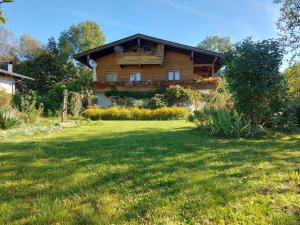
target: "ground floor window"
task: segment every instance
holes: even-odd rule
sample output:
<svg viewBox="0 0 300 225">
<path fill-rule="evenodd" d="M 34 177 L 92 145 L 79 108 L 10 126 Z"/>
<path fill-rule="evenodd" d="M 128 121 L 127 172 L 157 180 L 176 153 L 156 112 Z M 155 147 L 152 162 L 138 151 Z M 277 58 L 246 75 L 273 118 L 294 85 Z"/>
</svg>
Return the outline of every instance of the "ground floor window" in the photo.
<svg viewBox="0 0 300 225">
<path fill-rule="evenodd" d="M 106 72 L 106 80 L 109 81 L 117 81 L 118 80 L 118 76 L 116 72 L 114 72 L 108 71 L 110 72 Z"/>
<path fill-rule="evenodd" d="M 171 70 L 169 71 L 168 72 L 168 80 L 180 80 L 180 70 Z"/>
<path fill-rule="evenodd" d="M 129 81 L 140 81 L 141 80 L 141 76 L 140 72 L 130 72 L 129 75 Z"/>
</svg>

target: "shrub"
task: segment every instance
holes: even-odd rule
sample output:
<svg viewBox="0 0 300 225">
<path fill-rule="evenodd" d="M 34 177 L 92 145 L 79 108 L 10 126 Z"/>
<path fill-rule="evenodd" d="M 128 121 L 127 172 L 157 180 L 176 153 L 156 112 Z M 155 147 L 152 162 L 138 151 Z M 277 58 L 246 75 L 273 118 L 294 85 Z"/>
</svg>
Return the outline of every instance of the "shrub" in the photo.
<svg viewBox="0 0 300 225">
<path fill-rule="evenodd" d="M 181 106 L 192 103 L 192 91 L 189 89 L 182 87 L 178 85 L 174 85 L 176 86 L 171 86 L 167 88 L 163 94 L 163 99 L 167 106 Z"/>
<path fill-rule="evenodd" d="M 193 103 L 196 104 L 199 100 L 200 102 L 200 94 L 196 91 L 182 87 L 179 85 L 175 85 L 169 87 L 165 89 L 162 89 L 156 94 L 152 97 L 147 106 L 148 108 L 152 108 L 153 109 L 165 107 L 180 106 L 184 106 L 189 105 Z"/>
<path fill-rule="evenodd" d="M 288 108 L 283 108 L 278 112 L 274 113 L 270 120 L 270 122 L 266 123 L 266 126 L 273 129 L 275 131 L 290 132 L 294 132 L 297 128 L 297 119 L 296 114 L 297 112 L 290 108 L 290 107 Z"/>
<path fill-rule="evenodd" d="M 210 111 L 209 120 L 209 127 L 211 130 L 212 134 L 214 134 L 223 135 L 227 137 L 233 136 L 235 137 L 248 136 L 252 133 L 251 132 L 250 120 L 246 118 L 243 114 L 240 114 L 236 112 L 230 112 L 223 110 L 212 110 Z"/>
<path fill-rule="evenodd" d="M 206 108 L 201 111 L 194 111 L 193 115 L 191 119 L 197 126 L 201 127 L 205 127 L 211 130 L 211 134 L 214 134 L 229 137 L 239 137 L 254 136 L 254 134 L 251 130 L 250 121 L 245 115 L 235 112 L 231 112 L 223 110 L 210 108 L 210 109 Z"/>
<path fill-rule="evenodd" d="M 209 93 L 202 93 L 202 100 L 205 104 L 205 107 L 210 108 L 221 109 L 229 111 L 232 111 L 234 108 L 234 104 L 232 100 L 232 97 L 227 89 L 223 88 L 221 88 Z"/>
<path fill-rule="evenodd" d="M 202 109 L 204 110 L 199 111 L 197 110 L 193 112 L 194 113 L 189 116 L 189 121 L 192 122 L 196 123 L 197 126 L 204 127 L 208 126 L 209 118 L 209 109 L 207 108 Z"/>
<path fill-rule="evenodd" d="M 300 126 L 300 97 L 297 98 L 293 101 L 291 103 L 289 107 L 292 112 L 295 116 L 296 117 L 298 126 Z"/>
<path fill-rule="evenodd" d="M 173 120 L 184 119 L 187 114 L 186 110 L 182 108 L 168 108 L 168 107 L 156 109 L 150 109 L 128 108 L 122 108 L 112 107 L 107 109 L 97 108 L 90 108 L 84 111 L 83 116 L 92 120 L 148 120 Z"/>
<path fill-rule="evenodd" d="M 41 97 L 40 102 L 43 102 L 45 110 L 48 113 L 50 110 L 52 113 L 56 112 L 61 109 L 61 108 L 63 101 L 63 93 L 66 88 L 64 85 L 60 85 L 58 84 L 54 86 L 53 86 L 45 96 Z"/>
<path fill-rule="evenodd" d="M 36 121 L 41 115 L 43 112 L 43 108 L 40 106 L 37 107 L 37 96 L 35 92 L 31 90 L 28 94 L 24 95 L 22 95 L 18 92 L 17 92 L 13 95 L 12 102 L 14 107 L 17 108 L 20 113 L 19 114 L 20 119 L 21 119 L 26 123 L 32 123 Z"/>
<path fill-rule="evenodd" d="M 161 94 L 154 94 L 156 95 L 152 98 L 151 99 L 148 103 L 147 106 L 148 108 L 153 109 L 161 108 L 166 106 L 166 104 L 164 100 L 164 96 Z"/>
<path fill-rule="evenodd" d="M 3 90 L 0 89 L 0 106 L 5 107 L 9 106 L 11 100 L 11 96 Z"/>
<path fill-rule="evenodd" d="M 0 108 L 0 128 L 3 129 L 9 129 L 20 124 L 20 122 L 15 112 L 11 110 Z"/>
</svg>

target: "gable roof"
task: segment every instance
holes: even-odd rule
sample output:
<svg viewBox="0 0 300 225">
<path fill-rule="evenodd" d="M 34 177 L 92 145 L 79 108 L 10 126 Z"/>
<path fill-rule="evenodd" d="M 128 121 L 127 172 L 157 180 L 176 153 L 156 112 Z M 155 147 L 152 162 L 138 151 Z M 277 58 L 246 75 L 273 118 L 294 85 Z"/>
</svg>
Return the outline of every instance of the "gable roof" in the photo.
<svg viewBox="0 0 300 225">
<path fill-rule="evenodd" d="M 162 39 L 138 33 L 138 34 L 133 35 L 113 42 L 82 52 L 75 55 L 74 56 L 75 59 L 84 64 L 88 66 L 89 66 L 87 60 L 87 56 L 90 56 L 91 59 L 94 59 L 110 53 L 114 52 L 114 48 L 115 46 L 123 44 L 134 41 L 134 40 L 139 39 L 151 42 L 157 43 L 161 43 L 165 45 L 165 47 L 175 50 L 185 52 L 190 54 L 192 51 L 195 55 L 195 53 L 199 55 L 205 56 L 215 59 L 213 58 L 218 58 L 218 62 L 222 55 L 222 54 L 217 52 L 206 50 L 196 47 L 194 47 L 169 41 Z"/>
<path fill-rule="evenodd" d="M 7 71 L 2 69 L 0 69 L 0 75 L 3 74 L 9 76 L 18 78 L 31 80 L 33 81 L 34 79 L 30 77 L 16 73 Z"/>
</svg>

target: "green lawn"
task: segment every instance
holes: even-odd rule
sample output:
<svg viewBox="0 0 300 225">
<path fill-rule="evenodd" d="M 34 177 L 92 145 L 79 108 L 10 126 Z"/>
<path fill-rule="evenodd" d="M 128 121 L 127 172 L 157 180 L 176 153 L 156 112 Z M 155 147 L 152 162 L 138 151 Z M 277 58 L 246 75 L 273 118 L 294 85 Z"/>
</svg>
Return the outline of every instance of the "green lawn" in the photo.
<svg viewBox="0 0 300 225">
<path fill-rule="evenodd" d="M 106 121 L 101 125 L 94 123 L 74 128 L 69 128 L 57 133 L 35 137 L 13 138 L 0 142 L 0 224 L 156 224 L 300 224 L 300 135 L 291 136 L 281 140 L 250 140 L 226 139 L 211 137 L 197 129 L 190 123 L 183 121 Z"/>
</svg>

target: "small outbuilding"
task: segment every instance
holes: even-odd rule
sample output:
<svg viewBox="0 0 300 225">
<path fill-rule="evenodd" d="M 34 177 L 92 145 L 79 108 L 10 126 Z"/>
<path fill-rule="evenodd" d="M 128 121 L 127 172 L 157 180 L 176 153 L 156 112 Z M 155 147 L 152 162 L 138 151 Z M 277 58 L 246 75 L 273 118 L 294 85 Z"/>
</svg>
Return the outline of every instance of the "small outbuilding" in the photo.
<svg viewBox="0 0 300 225">
<path fill-rule="evenodd" d="M 31 80 L 33 81 L 34 79 L 27 76 L 16 73 L 13 72 L 13 64 L 9 63 L 6 63 L 6 70 L 4 69 L 0 69 L 0 90 L 3 90 L 10 94 L 13 94 L 15 91 L 15 86 L 17 82 L 21 82 L 20 83 L 24 80 Z"/>
</svg>

